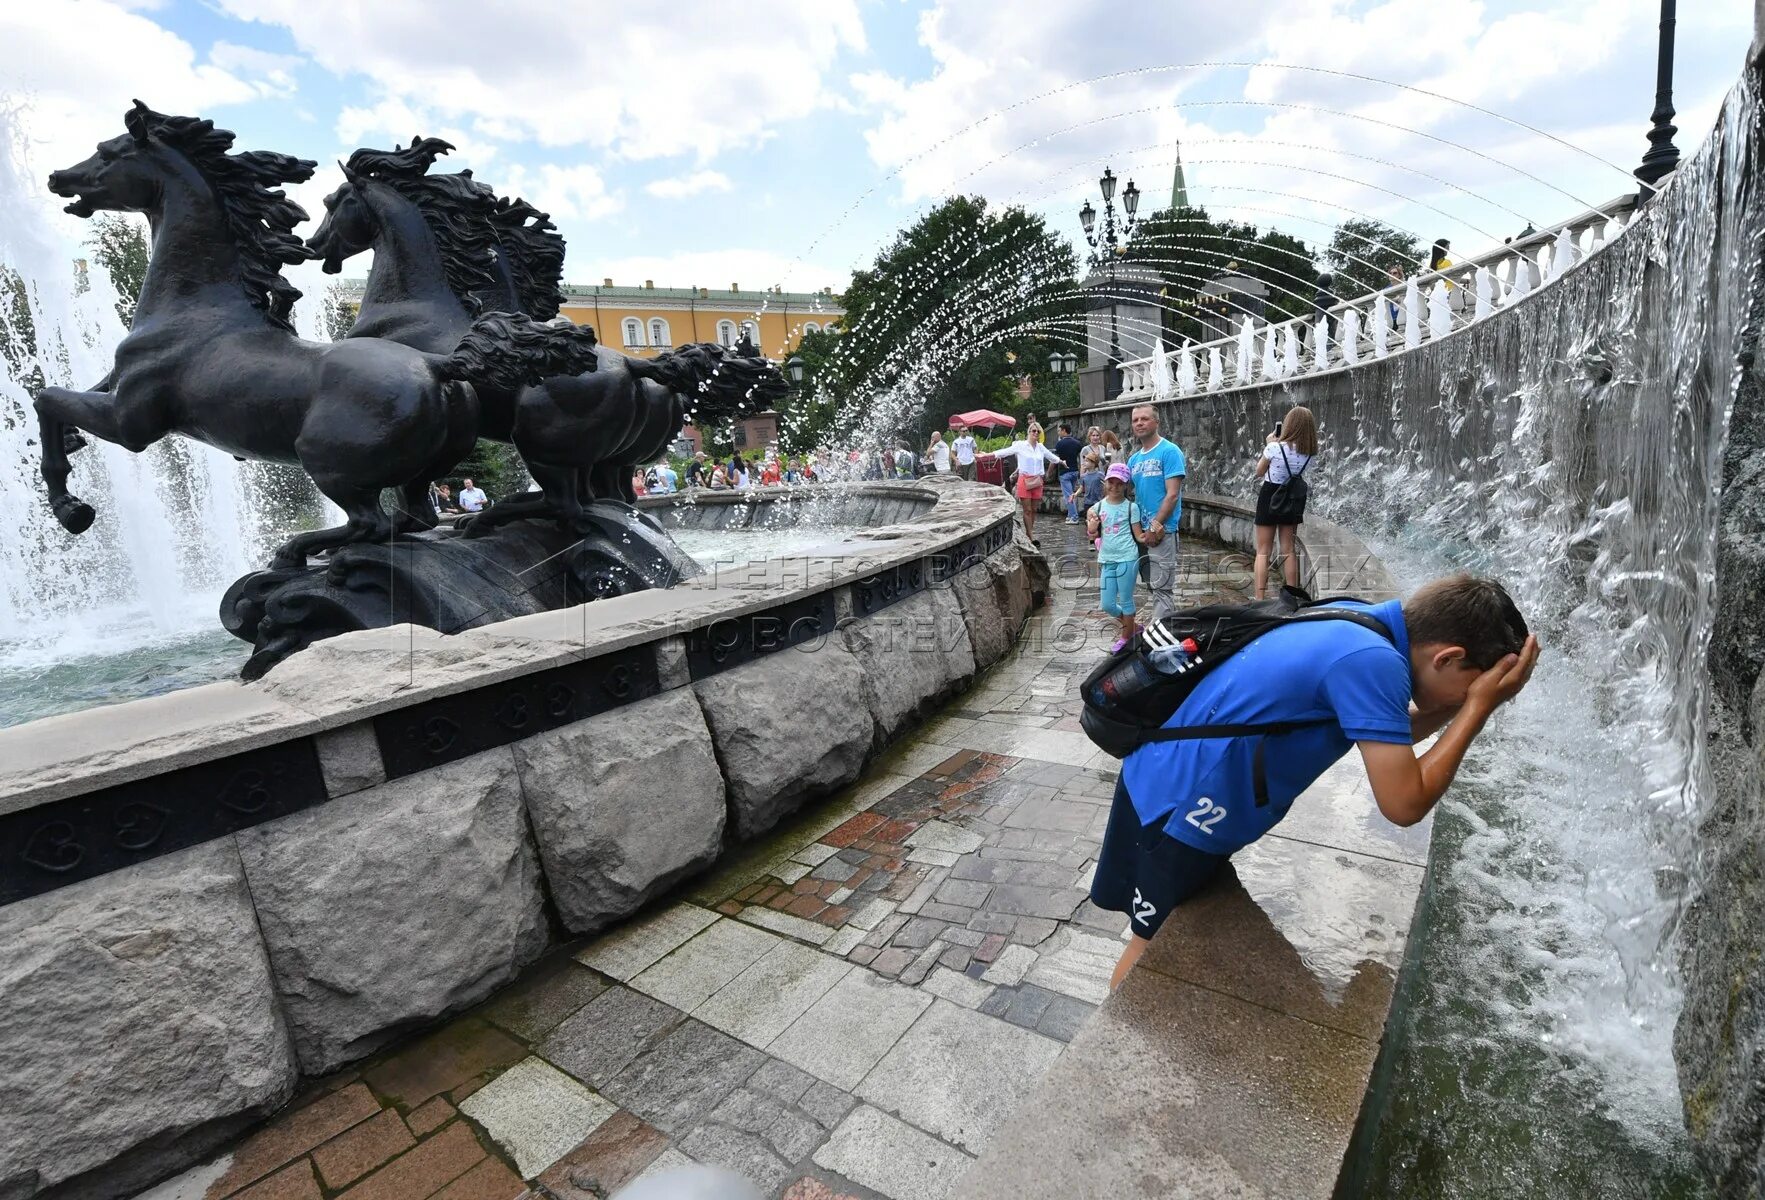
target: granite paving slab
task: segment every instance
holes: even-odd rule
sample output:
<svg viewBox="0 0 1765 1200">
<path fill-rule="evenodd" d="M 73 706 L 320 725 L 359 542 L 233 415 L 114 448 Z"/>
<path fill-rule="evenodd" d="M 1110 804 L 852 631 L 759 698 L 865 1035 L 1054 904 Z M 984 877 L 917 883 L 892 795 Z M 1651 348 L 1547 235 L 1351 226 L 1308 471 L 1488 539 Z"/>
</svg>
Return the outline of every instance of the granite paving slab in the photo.
<svg viewBox="0 0 1765 1200">
<path fill-rule="evenodd" d="M 853 968 L 850 964 L 795 943 L 781 941 L 751 966 L 722 987 L 692 1013 L 697 1019 L 763 1049 Z"/>
<path fill-rule="evenodd" d="M 692 904 L 673 904 L 625 925 L 594 941 L 576 955 L 577 961 L 621 981 L 629 980 L 706 927 L 719 919 L 716 913 Z"/>
<path fill-rule="evenodd" d="M 669 1033 L 600 1090 L 604 1096 L 675 1138 L 683 1135 L 759 1067 L 766 1060 L 760 1052 L 696 1020 L 687 1020 Z"/>
<path fill-rule="evenodd" d="M 598 1087 L 612 1079 L 657 1039 L 682 1021 L 686 1014 L 661 1001 L 627 987 L 613 987 L 556 1027 L 535 1049 L 539 1055 L 592 1087 Z"/>
<path fill-rule="evenodd" d="M 967 1150 L 979 1150 L 1023 1095 L 1059 1055 L 1063 1044 L 1002 1021 L 938 999 L 868 1074 L 856 1090 L 859 1098 Z"/>
<path fill-rule="evenodd" d="M 535 1177 L 584 1140 L 616 1110 L 614 1106 L 565 1073 L 532 1056 L 514 1065 L 463 1101 L 459 1110 L 479 1124 L 510 1156 L 523 1176 Z"/>
<path fill-rule="evenodd" d="M 961 1151 L 870 1106 L 855 1108 L 814 1156 L 814 1162 L 895 1200 L 945 1200 L 961 1175 L 973 1161 Z"/>
<path fill-rule="evenodd" d="M 685 1012 L 691 1012 L 767 953 L 782 940 L 778 936 L 738 921 L 718 920 L 633 978 L 630 986 Z"/>
<path fill-rule="evenodd" d="M 869 971 L 850 971 L 765 1047 L 769 1053 L 843 1089 L 850 1091 L 932 1003 L 933 997 L 909 987 L 887 982 Z"/>
</svg>

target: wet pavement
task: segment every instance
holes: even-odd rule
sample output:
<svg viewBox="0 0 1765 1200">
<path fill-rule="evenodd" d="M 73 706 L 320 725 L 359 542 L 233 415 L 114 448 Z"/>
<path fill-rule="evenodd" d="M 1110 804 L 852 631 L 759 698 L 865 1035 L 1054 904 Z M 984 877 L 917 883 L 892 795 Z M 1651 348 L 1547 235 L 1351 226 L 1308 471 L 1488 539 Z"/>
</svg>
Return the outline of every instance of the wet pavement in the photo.
<svg viewBox="0 0 1765 1200">
<path fill-rule="evenodd" d="M 1086 896 L 1118 771 L 1078 730 L 1076 686 L 1114 635 L 1084 578 L 1091 556 L 1077 529 L 1045 517 L 1037 530 L 1054 565 L 1055 591 L 1012 654 L 871 766 L 864 780 L 735 852 L 671 899 L 602 937 L 562 947 L 489 1003 L 340 1075 L 311 1085 L 283 1114 L 223 1156 L 147 1193 L 156 1200 L 428 1200 L 514 1200 L 525 1192 L 566 1200 L 614 1196 L 634 1179 L 690 1161 L 726 1166 L 749 1178 L 767 1198 L 930 1200 L 946 1195 L 1107 994 L 1107 981 L 1126 939 L 1124 915 L 1095 909 Z M 1181 603 L 1246 598 L 1247 563 L 1225 550 L 1184 545 Z"/>
</svg>

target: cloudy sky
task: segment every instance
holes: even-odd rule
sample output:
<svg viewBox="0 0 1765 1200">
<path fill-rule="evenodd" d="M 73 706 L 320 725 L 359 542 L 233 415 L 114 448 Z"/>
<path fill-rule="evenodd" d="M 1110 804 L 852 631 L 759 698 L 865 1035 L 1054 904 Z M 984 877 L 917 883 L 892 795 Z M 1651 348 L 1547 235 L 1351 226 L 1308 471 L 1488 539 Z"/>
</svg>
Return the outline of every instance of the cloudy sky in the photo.
<svg viewBox="0 0 1765 1200">
<path fill-rule="evenodd" d="M 1168 199 L 1173 145 L 1180 138 L 1193 201 L 1317 241 L 1348 214 L 1370 214 L 1467 251 L 1620 193 L 1642 152 L 1653 86 L 1657 0 L 1261 0 L 1233 5 L 1184 0 L 1000 4 L 987 0 L 688 0 L 657 6 L 503 0 L 21 0 L 0 6 L 0 94 L 23 128 L 33 175 L 82 159 L 137 96 L 161 111 L 201 113 L 240 133 L 240 145 L 295 152 L 325 165 L 299 195 L 311 212 L 338 177 L 333 161 L 357 147 L 438 134 L 459 147 L 450 161 L 551 211 L 569 240 L 569 281 L 837 289 L 924 206 L 959 190 L 1038 209 L 1068 235 L 1104 164 L 1138 181 L 1153 208 Z M 1752 0 L 1705 0 L 1680 6 L 1677 85 L 1683 152 L 1701 142 L 1751 38 Z"/>
</svg>

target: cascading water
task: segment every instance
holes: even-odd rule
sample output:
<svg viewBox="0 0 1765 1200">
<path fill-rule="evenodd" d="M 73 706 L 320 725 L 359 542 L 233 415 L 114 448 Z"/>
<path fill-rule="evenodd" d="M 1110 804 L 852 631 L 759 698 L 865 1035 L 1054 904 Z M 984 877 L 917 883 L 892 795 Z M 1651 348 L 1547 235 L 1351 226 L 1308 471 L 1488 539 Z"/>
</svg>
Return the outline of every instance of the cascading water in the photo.
<svg viewBox="0 0 1765 1200">
<path fill-rule="evenodd" d="M 1397 1200 L 1538 1197 L 1698 1197 L 1708 1194 L 1691 1164 L 1671 1038 L 1681 1003 L 1673 934 L 1699 879 L 1696 831 L 1711 794 L 1706 735 L 1707 655 L 1714 611 L 1716 506 L 1749 282 L 1758 268 L 1757 97 L 1743 84 L 1708 142 L 1623 235 L 1507 312 L 1414 351 L 1270 396 L 1207 400 L 1213 445 L 1257 446 L 1273 405 L 1305 403 L 1319 416 L 1326 449 L 1312 494 L 1318 513 L 1360 531 L 1406 587 L 1458 567 L 1504 579 L 1546 646 L 1534 682 L 1480 740 L 1438 813 L 1426 911 L 1415 930 L 1382 1078 L 1368 1109 L 1378 1117 L 1370 1153 L 1348 1194 Z M 1242 460 L 1226 455 L 1190 459 L 1190 487 L 1242 494 Z"/>
<path fill-rule="evenodd" d="M 255 565 L 291 509 L 283 479 L 249 471 L 218 450 L 179 438 L 167 439 L 138 455 L 95 438 L 74 457 L 73 490 L 95 505 L 99 519 L 78 538 L 60 530 L 43 499 L 33 392 L 41 384 L 87 388 L 109 374 L 114 348 L 126 333 L 117 316 L 115 291 L 101 267 L 76 272 L 81 249 L 57 232 L 41 180 L 49 168 L 28 161 L 19 111 L 0 103 L 0 266 L 13 286 L 0 303 L 0 555 L 0 725 L 230 676 L 247 649 L 217 626 L 217 600 L 228 583 Z"/>
</svg>

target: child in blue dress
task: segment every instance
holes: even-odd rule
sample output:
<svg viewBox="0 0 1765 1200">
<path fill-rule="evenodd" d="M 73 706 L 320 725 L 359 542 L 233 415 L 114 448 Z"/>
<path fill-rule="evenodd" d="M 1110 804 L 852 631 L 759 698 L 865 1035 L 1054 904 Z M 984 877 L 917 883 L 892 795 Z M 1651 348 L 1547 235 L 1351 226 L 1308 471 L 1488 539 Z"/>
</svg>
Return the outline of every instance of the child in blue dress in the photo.
<svg viewBox="0 0 1765 1200">
<path fill-rule="evenodd" d="M 1138 543 L 1145 539 L 1145 517 L 1138 503 L 1130 495 L 1132 475 L 1125 462 L 1109 466 L 1104 478 L 1104 499 L 1087 512 L 1088 531 L 1099 548 L 1101 587 L 1101 609 L 1120 621 L 1120 638 L 1111 648 L 1112 654 L 1125 646 L 1136 631 L 1134 593 L 1140 554 Z"/>
</svg>

